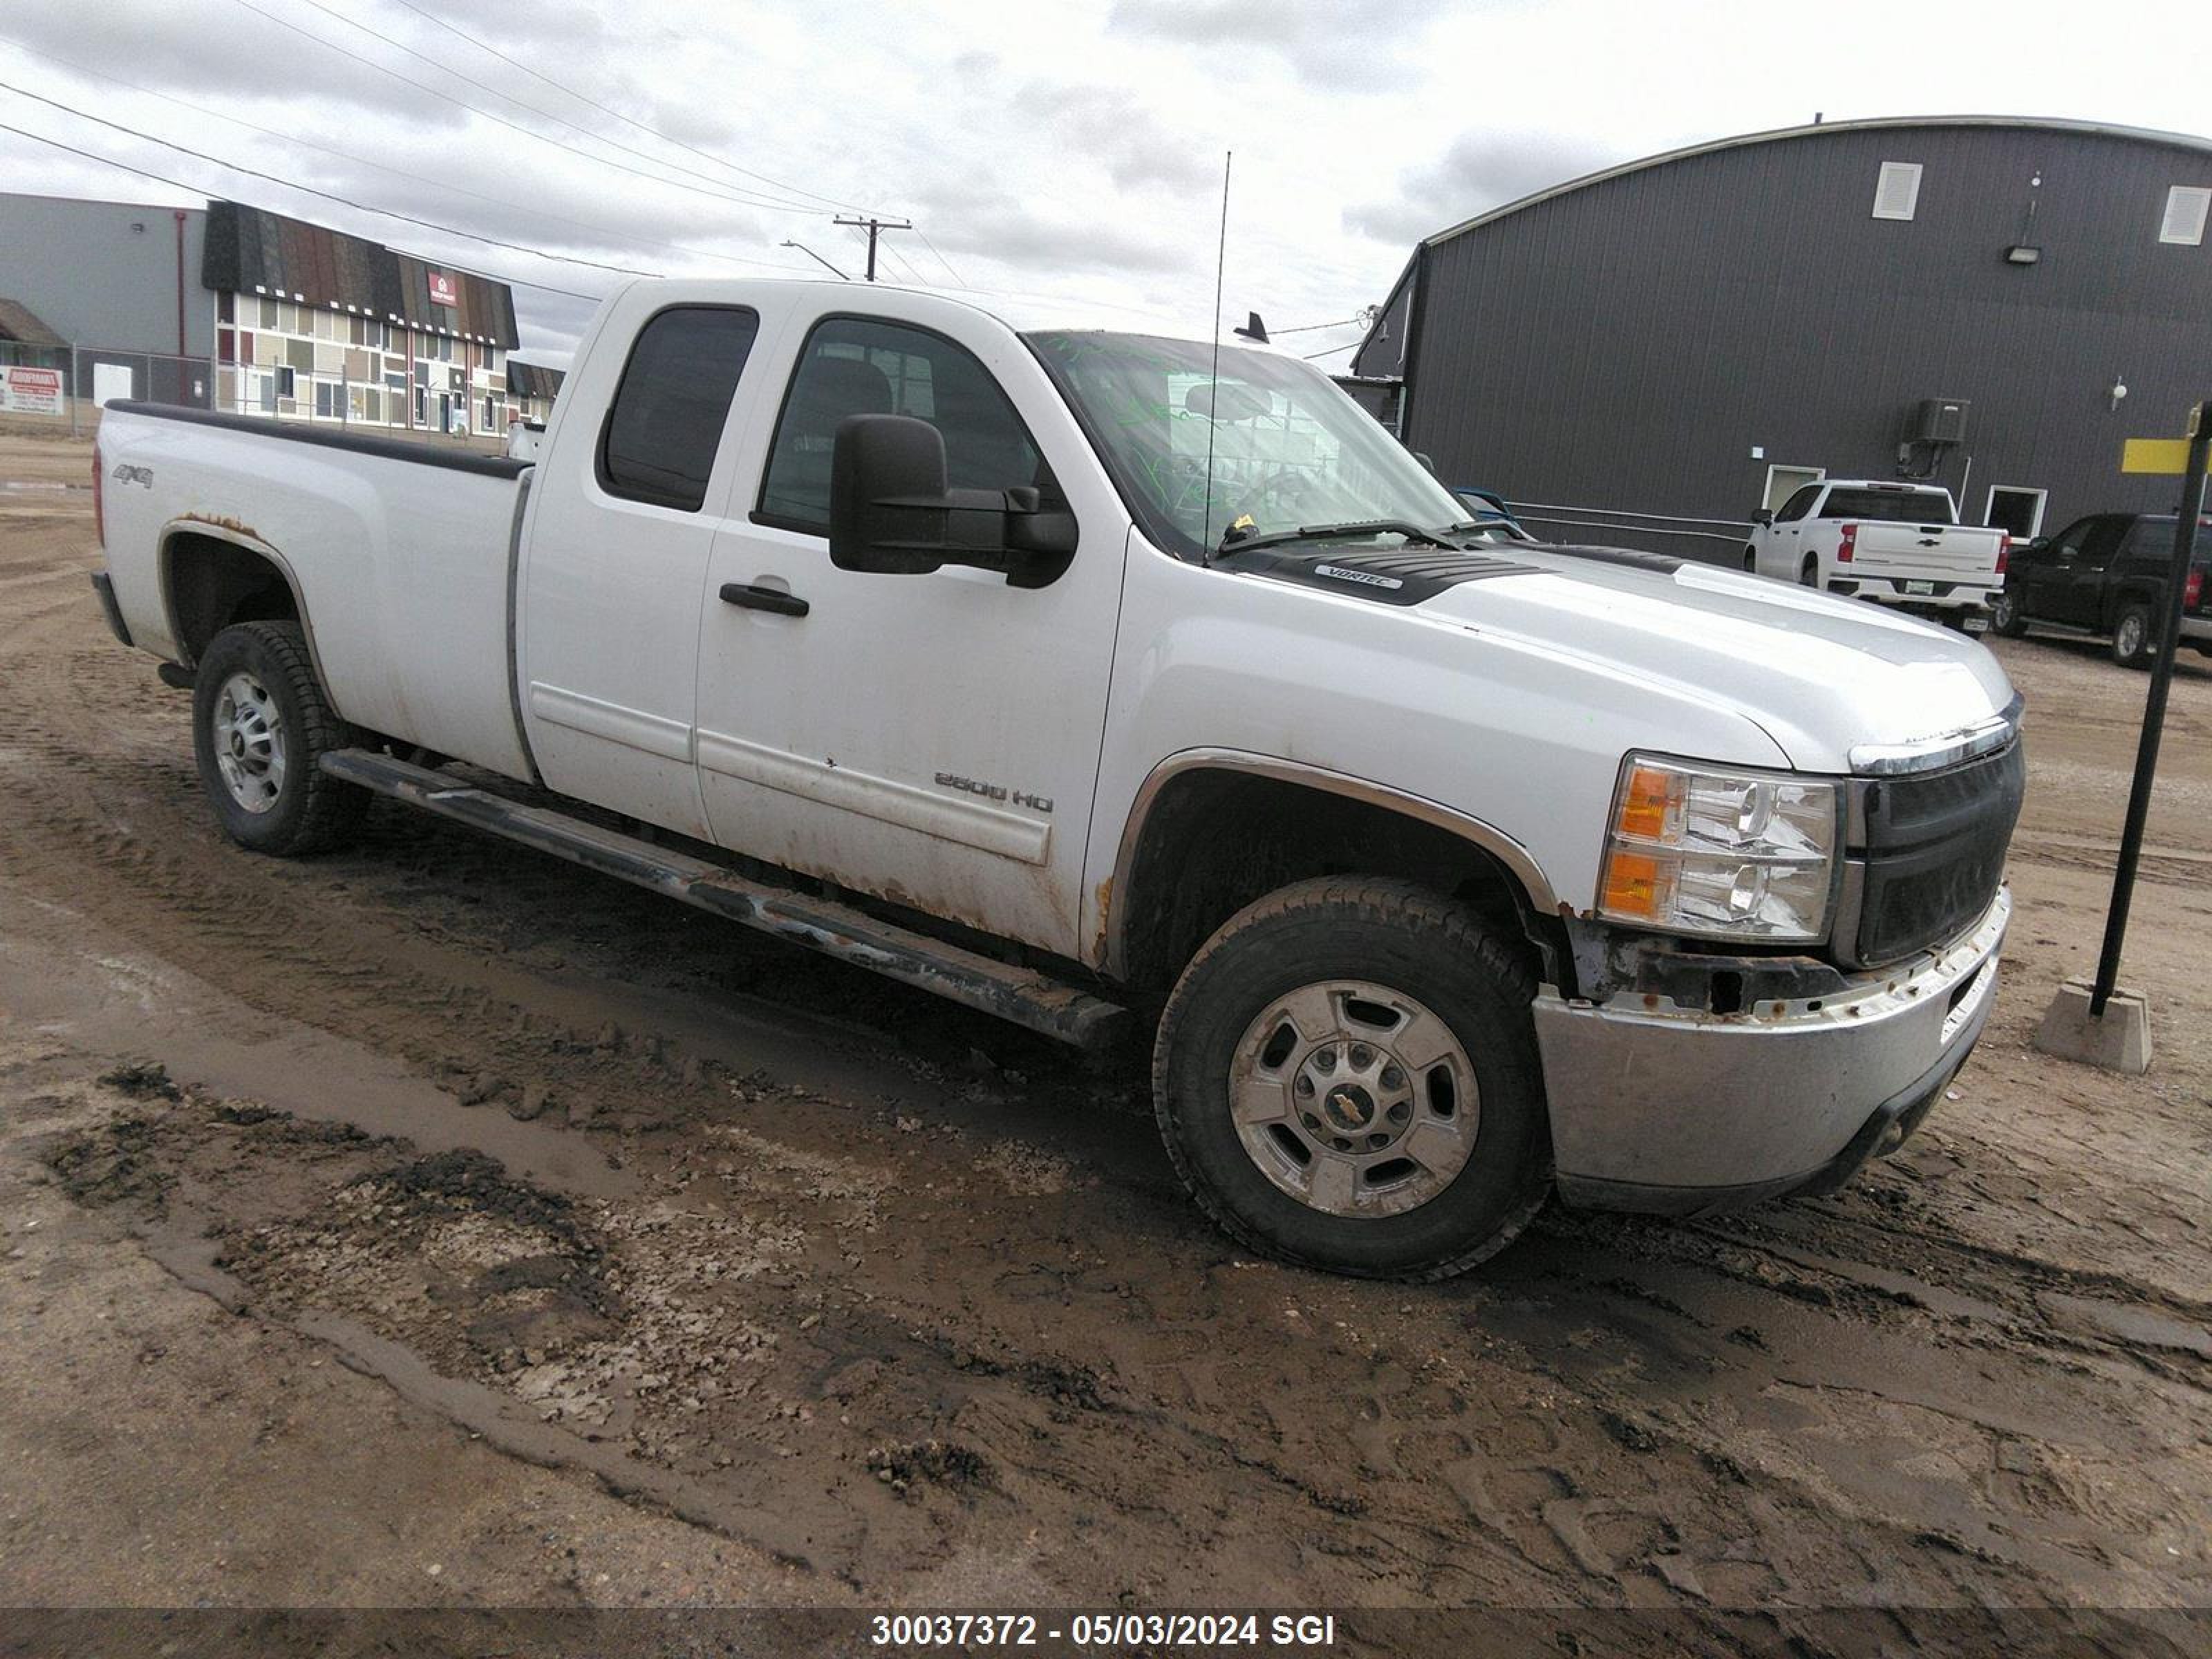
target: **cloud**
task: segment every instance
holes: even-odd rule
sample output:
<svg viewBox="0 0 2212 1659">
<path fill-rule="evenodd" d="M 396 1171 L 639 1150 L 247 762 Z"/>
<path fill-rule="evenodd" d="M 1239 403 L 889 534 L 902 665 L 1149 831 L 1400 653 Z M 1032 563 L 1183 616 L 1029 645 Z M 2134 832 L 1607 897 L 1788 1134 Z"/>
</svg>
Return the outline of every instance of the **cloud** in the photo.
<svg viewBox="0 0 2212 1659">
<path fill-rule="evenodd" d="M 1476 129 L 1462 133 L 1437 160 L 1406 171 L 1395 198 L 1347 207 L 1341 216 L 1346 229 L 1383 241 L 1406 245 L 1527 195 L 1589 173 L 1621 158 L 1578 137 L 1528 131 Z"/>
<path fill-rule="evenodd" d="M 1225 86 L 1236 83 L 1238 58 L 1255 52 L 1278 55 L 1310 84 L 1334 90 L 1378 90 L 1407 85 L 1407 59 L 1432 23 L 1462 9 L 1448 0 L 1333 0 L 1332 3 L 1283 4 L 1280 0 L 1115 0 L 1108 27 L 1221 53 L 1218 72 Z"/>
<path fill-rule="evenodd" d="M 313 43 L 350 33 L 328 20 L 303 11 L 297 32 L 245 9 L 216 5 L 206 0 L 103 0 L 98 4 L 59 6 L 11 5 L 7 12 L 10 39 L 30 49 L 137 85 L 165 89 L 203 103 L 230 102 L 250 118 L 262 118 L 283 106 L 311 101 L 319 110 L 336 106 L 453 130 L 472 118 L 453 104 Z M 341 42 L 367 58 L 363 42 Z"/>
<path fill-rule="evenodd" d="M 1139 276 L 1184 271 L 1194 266 L 1191 251 L 1121 216 L 1102 213 L 1091 216 L 1048 215 L 1025 200 L 1001 192 L 971 194 L 939 186 L 923 196 L 916 215 L 933 227 L 931 238 L 948 253 L 980 255 L 1015 269 L 1087 276 L 1104 270 Z"/>
<path fill-rule="evenodd" d="M 1155 186 L 1180 191 L 1203 187 L 1215 177 L 1214 164 L 1192 143 L 1177 139 L 1168 119 L 1122 87 L 1038 80 L 1022 85 L 1012 95 L 1010 106 L 1031 131 L 1041 126 L 1063 141 L 1073 152 L 1099 162 L 1117 187 L 1130 189 Z"/>
</svg>

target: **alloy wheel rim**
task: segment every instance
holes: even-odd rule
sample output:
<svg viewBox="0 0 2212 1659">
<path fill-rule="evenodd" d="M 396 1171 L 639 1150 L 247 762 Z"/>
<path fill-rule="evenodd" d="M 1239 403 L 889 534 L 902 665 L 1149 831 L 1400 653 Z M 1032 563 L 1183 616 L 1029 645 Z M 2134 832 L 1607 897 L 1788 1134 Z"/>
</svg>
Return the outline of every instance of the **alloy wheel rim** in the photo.
<svg viewBox="0 0 2212 1659">
<path fill-rule="evenodd" d="M 2143 629 L 2139 618 L 2131 616 L 2123 620 L 2120 626 L 2118 643 L 2124 654 L 2132 656 L 2139 652 L 2142 645 Z"/>
<path fill-rule="evenodd" d="M 1274 1000 L 1249 1024 L 1233 1052 L 1229 1093 L 1232 1121 L 1245 1152 L 1273 1185 L 1304 1205 L 1328 1215 L 1365 1218 L 1401 1214 L 1433 1200 L 1462 1173 L 1471 1158 L 1480 1128 L 1480 1096 L 1472 1060 L 1464 1045 L 1439 1016 L 1406 994 L 1363 980 L 1328 980 L 1305 985 Z"/>
<path fill-rule="evenodd" d="M 285 734 L 280 709 L 264 685 L 251 673 L 242 671 L 231 675 L 220 688 L 211 712 L 210 725 L 217 769 L 232 799 L 246 811 L 258 815 L 272 810 L 282 795 L 287 770 Z"/>
</svg>

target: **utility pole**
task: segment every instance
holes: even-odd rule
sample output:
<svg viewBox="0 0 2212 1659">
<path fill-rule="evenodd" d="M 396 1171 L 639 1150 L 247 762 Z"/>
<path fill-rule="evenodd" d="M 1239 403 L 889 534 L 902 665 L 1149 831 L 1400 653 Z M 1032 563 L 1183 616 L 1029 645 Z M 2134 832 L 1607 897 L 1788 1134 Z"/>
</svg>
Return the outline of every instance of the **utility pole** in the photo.
<svg viewBox="0 0 2212 1659">
<path fill-rule="evenodd" d="M 878 239 L 880 232 L 886 230 L 911 230 L 913 227 L 909 220 L 890 221 L 872 217 L 852 217 L 838 216 L 834 222 L 838 226 L 867 229 L 867 260 L 865 279 L 872 283 L 876 280 Z"/>
</svg>

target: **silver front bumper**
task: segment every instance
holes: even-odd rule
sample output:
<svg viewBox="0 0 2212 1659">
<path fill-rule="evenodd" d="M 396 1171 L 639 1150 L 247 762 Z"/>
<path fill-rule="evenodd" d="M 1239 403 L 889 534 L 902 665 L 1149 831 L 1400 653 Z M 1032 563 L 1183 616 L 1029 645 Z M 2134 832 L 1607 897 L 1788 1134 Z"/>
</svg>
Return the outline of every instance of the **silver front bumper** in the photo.
<svg viewBox="0 0 2212 1659">
<path fill-rule="evenodd" d="M 1978 1036 L 1993 999 L 1999 951 L 2012 913 L 2008 891 L 2003 890 L 1969 933 L 1938 953 L 1853 979 L 1844 991 L 1796 1002 L 1759 1001 L 1750 1012 L 1725 1016 L 1682 1008 L 1663 996 L 1619 996 L 1603 1006 L 1565 1000 L 1545 987 L 1534 1004 L 1560 1188 L 1571 1200 L 1639 1209 L 1682 1210 L 1741 1201 L 1814 1183 L 1878 1140 L 1944 1085 Z"/>
</svg>

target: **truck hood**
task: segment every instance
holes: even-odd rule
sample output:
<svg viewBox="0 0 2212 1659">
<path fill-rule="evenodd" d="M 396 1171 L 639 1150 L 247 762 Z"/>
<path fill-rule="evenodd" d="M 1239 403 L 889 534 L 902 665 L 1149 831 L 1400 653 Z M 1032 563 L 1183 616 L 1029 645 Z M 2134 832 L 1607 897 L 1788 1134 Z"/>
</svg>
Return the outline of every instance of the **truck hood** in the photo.
<svg viewBox="0 0 2212 1659">
<path fill-rule="evenodd" d="M 1517 544 L 1510 549 L 1515 572 L 1451 586 L 1419 602 L 1416 611 L 1488 635 L 1514 636 L 1552 655 L 1577 655 L 1666 690 L 1735 711 L 1759 726 L 1800 770 L 1850 772 L 1853 750 L 1940 741 L 2005 713 L 2015 695 L 1996 659 L 1977 640 L 1875 605 L 1712 567 L 1595 548 L 1582 553 Z"/>
</svg>

